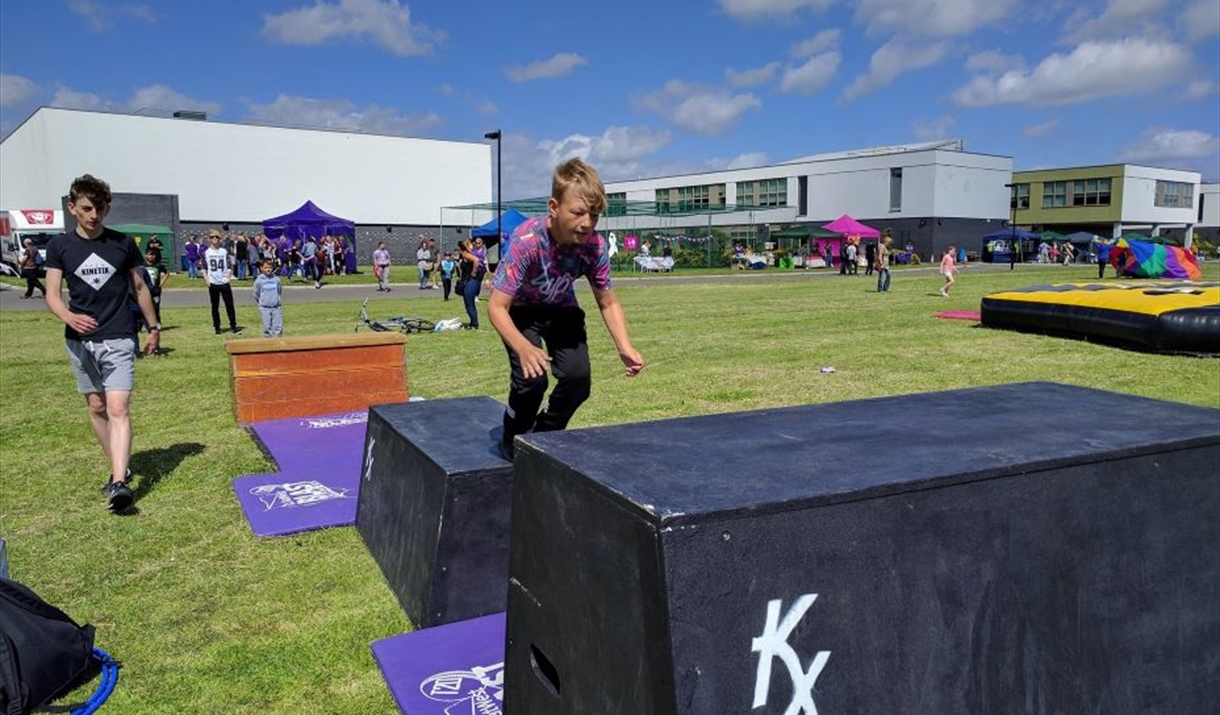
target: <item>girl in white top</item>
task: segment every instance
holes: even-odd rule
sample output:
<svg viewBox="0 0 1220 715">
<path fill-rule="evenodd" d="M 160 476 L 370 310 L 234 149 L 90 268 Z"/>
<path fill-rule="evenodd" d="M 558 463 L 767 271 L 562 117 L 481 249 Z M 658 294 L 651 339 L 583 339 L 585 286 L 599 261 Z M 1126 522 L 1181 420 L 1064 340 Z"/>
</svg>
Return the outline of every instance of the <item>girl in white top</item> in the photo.
<svg viewBox="0 0 1220 715">
<path fill-rule="evenodd" d="M 940 294 L 944 297 L 948 297 L 948 292 L 955 281 L 954 274 L 957 270 L 955 259 L 955 246 L 949 245 L 945 251 L 940 264 L 939 271 L 946 281 L 940 290 Z"/>
</svg>

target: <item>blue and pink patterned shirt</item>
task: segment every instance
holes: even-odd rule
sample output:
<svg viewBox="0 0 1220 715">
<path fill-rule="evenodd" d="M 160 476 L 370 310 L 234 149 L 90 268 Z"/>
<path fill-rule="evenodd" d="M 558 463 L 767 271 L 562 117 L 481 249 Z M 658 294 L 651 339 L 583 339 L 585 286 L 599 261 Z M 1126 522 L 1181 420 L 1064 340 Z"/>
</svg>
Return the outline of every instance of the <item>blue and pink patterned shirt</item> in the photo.
<svg viewBox="0 0 1220 715">
<path fill-rule="evenodd" d="M 606 242 L 600 234 L 594 231 L 585 242 L 571 246 L 561 246 L 552 239 L 547 228 L 547 216 L 539 216 L 525 221 L 513 232 L 506 254 L 501 257 L 492 288 L 512 297 L 514 305 L 548 305 L 573 308 L 578 305 L 573 287 L 576 280 L 582 276 L 587 277 L 593 289 L 606 290 L 611 288 L 610 263 Z"/>
</svg>

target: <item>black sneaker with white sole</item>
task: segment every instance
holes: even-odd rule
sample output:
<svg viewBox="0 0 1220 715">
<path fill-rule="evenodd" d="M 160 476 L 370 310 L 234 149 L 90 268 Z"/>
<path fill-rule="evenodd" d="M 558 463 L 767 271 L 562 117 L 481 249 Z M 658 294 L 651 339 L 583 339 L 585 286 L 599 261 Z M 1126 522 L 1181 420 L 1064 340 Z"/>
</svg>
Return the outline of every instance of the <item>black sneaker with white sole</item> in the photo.
<svg viewBox="0 0 1220 715">
<path fill-rule="evenodd" d="M 126 480 L 109 482 L 106 487 L 108 507 L 111 512 L 118 513 L 126 511 L 132 504 L 134 500 L 134 493 L 128 484 Z"/>
</svg>

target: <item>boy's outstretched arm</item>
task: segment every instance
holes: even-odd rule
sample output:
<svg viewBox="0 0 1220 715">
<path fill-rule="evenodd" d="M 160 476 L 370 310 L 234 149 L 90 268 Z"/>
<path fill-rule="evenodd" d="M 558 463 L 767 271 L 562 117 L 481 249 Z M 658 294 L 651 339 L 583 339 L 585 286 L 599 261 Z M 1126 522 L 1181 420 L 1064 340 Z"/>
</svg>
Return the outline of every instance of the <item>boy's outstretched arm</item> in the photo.
<svg viewBox="0 0 1220 715">
<path fill-rule="evenodd" d="M 625 372 L 628 377 L 632 377 L 639 373 L 644 366 L 644 359 L 631 343 L 627 328 L 624 314 L 621 305 L 612 289 L 592 289 L 604 322 L 611 337 L 615 344 L 620 357 L 626 368 Z"/>
</svg>

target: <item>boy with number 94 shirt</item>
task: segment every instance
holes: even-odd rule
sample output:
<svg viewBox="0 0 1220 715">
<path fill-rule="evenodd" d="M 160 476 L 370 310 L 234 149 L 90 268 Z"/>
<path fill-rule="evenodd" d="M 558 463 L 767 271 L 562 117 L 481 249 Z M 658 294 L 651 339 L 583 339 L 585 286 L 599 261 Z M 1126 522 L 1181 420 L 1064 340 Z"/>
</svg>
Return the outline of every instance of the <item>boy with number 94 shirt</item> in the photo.
<svg viewBox="0 0 1220 715">
<path fill-rule="evenodd" d="M 573 283 L 582 276 L 588 279 L 604 322 L 629 376 L 637 375 L 645 363 L 630 341 L 622 308 L 611 286 L 609 256 L 605 240 L 594 229 L 607 203 L 603 184 L 596 170 L 577 158 L 559 165 L 554 171 L 547 215 L 530 219 L 517 228 L 499 265 L 488 307 L 488 317 L 506 345 L 511 371 L 510 390 L 500 454 L 512 460 L 514 436 L 520 434 L 564 429 L 577 409 L 591 394 L 591 377 L 584 313 L 577 303 Z M 549 366 L 557 381 L 544 410 L 539 413 L 548 384 L 546 374 Z"/>
<path fill-rule="evenodd" d="M 130 395 L 133 388 L 137 345 L 134 315 L 129 308 L 129 295 L 133 295 L 150 332 L 144 353 L 155 353 L 159 346 L 160 332 L 150 291 L 143 277 L 141 256 L 133 238 L 103 226 L 113 196 L 107 183 L 87 174 L 76 179 L 70 187 L 68 209 L 77 222 L 76 230 L 53 237 L 47 248 L 48 307 L 65 325 L 66 345 L 79 390 L 86 397 L 92 429 L 110 463 L 111 475 L 104 487 L 111 511 L 122 512 L 130 506 L 135 496 L 128 483 L 132 433 L 129 411 Z M 65 304 L 61 294 L 63 278 L 67 279 L 70 300 Z"/>
</svg>

